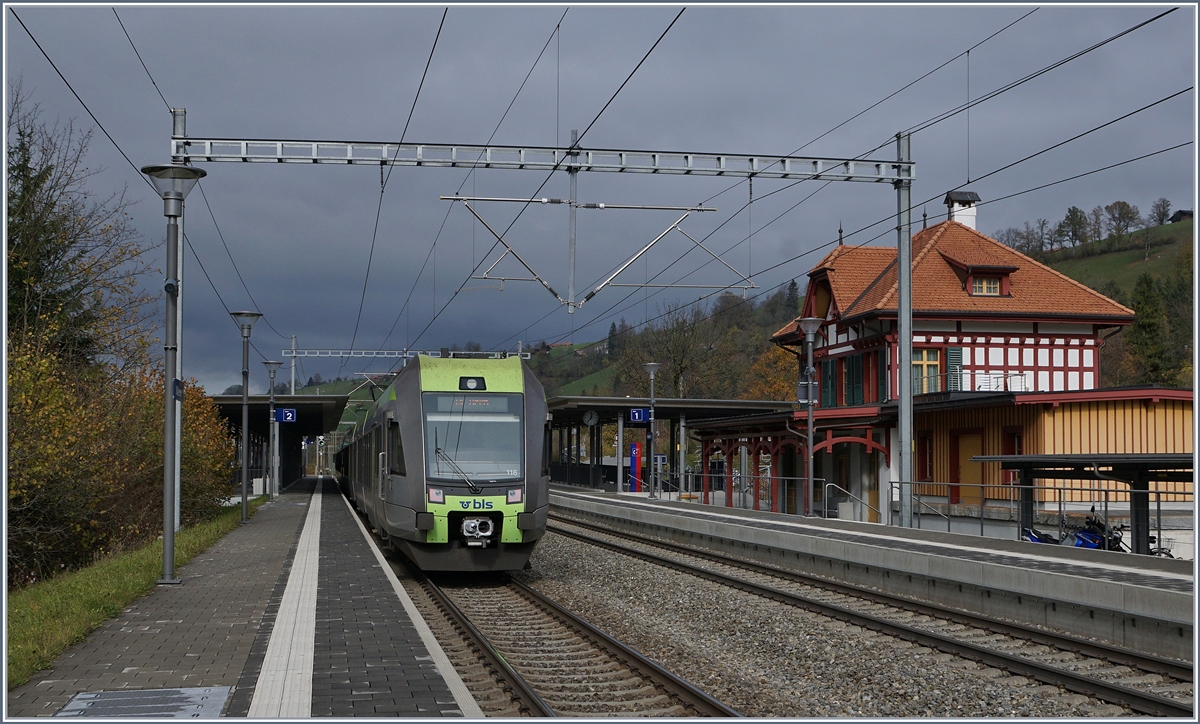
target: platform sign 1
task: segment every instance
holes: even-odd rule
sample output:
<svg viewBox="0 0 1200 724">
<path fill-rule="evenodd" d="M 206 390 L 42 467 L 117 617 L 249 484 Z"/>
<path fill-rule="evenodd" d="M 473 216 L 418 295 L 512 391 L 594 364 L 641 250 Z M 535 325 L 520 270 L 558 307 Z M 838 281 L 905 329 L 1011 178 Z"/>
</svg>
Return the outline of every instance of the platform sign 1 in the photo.
<svg viewBox="0 0 1200 724">
<path fill-rule="evenodd" d="M 182 401 L 184 397 L 184 385 L 182 380 L 178 379 L 173 379 L 172 389 L 173 399 L 177 401 Z"/>
<path fill-rule="evenodd" d="M 630 422 L 635 423 L 649 422 L 649 408 L 630 408 Z"/>
<path fill-rule="evenodd" d="M 297 421 L 296 409 L 280 408 L 275 409 L 275 420 L 278 422 L 293 422 Z"/>
<path fill-rule="evenodd" d="M 667 454 L 654 454 L 654 461 L 656 466 L 661 466 L 666 465 L 667 461 Z"/>
</svg>

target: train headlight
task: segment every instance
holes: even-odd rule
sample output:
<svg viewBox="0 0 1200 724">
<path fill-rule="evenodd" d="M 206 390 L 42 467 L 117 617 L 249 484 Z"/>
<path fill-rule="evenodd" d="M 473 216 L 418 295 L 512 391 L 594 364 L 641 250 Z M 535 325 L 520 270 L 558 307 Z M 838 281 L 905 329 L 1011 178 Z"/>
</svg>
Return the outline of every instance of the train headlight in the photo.
<svg viewBox="0 0 1200 724">
<path fill-rule="evenodd" d="M 507 503 L 511 504 L 523 502 L 523 488 L 513 488 L 507 490 Z"/>
<path fill-rule="evenodd" d="M 428 500 L 432 503 L 438 503 L 440 504 L 445 502 L 443 489 L 429 488 L 428 491 Z"/>
</svg>

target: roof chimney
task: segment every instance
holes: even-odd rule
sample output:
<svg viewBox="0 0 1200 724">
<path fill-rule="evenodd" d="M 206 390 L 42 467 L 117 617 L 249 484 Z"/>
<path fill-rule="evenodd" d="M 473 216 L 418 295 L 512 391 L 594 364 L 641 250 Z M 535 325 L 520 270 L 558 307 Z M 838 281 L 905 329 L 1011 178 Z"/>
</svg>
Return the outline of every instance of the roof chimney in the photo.
<svg viewBox="0 0 1200 724">
<path fill-rule="evenodd" d="M 948 209 L 948 219 L 956 221 L 972 229 L 976 229 L 976 213 L 975 204 L 980 201 L 980 197 L 973 191 L 951 191 L 946 196 L 944 202 Z"/>
</svg>

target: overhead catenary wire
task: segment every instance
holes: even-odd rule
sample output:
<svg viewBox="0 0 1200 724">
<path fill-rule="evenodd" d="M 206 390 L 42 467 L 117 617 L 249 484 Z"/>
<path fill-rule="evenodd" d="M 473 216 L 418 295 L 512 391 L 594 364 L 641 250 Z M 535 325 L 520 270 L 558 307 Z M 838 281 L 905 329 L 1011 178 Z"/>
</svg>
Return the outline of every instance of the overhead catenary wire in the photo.
<svg viewBox="0 0 1200 724">
<path fill-rule="evenodd" d="M 382 349 L 386 345 L 399 321 L 408 309 L 415 289 L 432 255 L 452 210 L 454 206 L 449 206 L 422 265 L 410 288 L 406 299 L 379 348 Z M 544 54 L 550 43 L 560 32 L 562 22 L 569 11 L 568 7 L 559 19 L 549 37 L 521 83 L 489 137 L 486 145 L 490 145 Z M 456 195 L 465 187 L 467 180 L 475 178 L 476 169 L 472 168 L 466 175 L 457 190 Z M 475 264 L 473 248 L 472 264 Z M 477 158 L 482 157 L 482 151 Z"/>
<path fill-rule="evenodd" d="M 1106 171 L 1192 145 L 1195 142 L 1190 140 L 1154 151 L 1084 172 L 1001 196 L 976 205 L 984 205 L 1001 201 Z M 728 307 L 687 324 L 691 326 L 701 321 L 705 321 L 756 299 L 782 286 L 787 280 L 754 295 L 743 299 Z M 759 275 L 764 274 L 800 259 L 819 250 L 837 244 L 839 239 L 828 242 L 784 260 L 762 270 Z M 852 237 L 896 218 L 894 214 L 889 215 L 846 234 L 845 237 Z M 647 319 L 617 334 L 624 334 L 632 332 L 667 315 L 668 312 Z M 858 245 L 863 246 L 882 237 L 895 232 L 895 227 L 891 227 Z M 719 290 L 700 297 L 699 302 L 723 292 Z M 940 194 L 912 205 L 914 208 L 937 198 Z M 581 349 L 587 349 L 605 341 L 601 340 L 585 346 Z M 566 338 L 567 334 L 562 334 L 554 340 L 559 341 Z M 588 326 L 600 320 L 594 320 L 584 325 Z"/>
<path fill-rule="evenodd" d="M 215 214 L 203 188 L 202 182 L 197 181 L 197 185 L 215 228 L 228 257 L 241 284 L 252 304 L 254 309 L 261 312 L 261 307 L 254 298 L 248 287 L 232 254 L 216 219 Z M 131 47 L 142 66 L 148 78 L 166 107 L 169 113 L 175 111 L 166 99 L 128 32 L 114 7 L 113 12 Z M 271 323 L 269 318 L 264 314 L 262 320 L 272 332 L 285 339 L 289 338 L 279 332 Z M 195 257 L 195 249 L 191 250 Z"/>
<path fill-rule="evenodd" d="M 387 183 L 394 168 L 394 164 L 390 164 L 387 172 L 387 176 L 381 180 L 379 197 L 368 258 L 357 315 L 350 345 L 350 350 L 354 348 L 365 302 L 365 296 L 369 280 L 373 257 L 379 229 L 382 205 Z M 410 124 L 440 37 L 448 11 L 448 6 L 444 11 L 413 101 L 395 153 L 398 157 L 400 148 L 403 142 Z M 338 372 L 339 376 L 345 364 L 344 357 L 339 366 Z"/>
<path fill-rule="evenodd" d="M 1076 59 L 1105 45 L 1125 35 L 1149 24 L 1167 15 L 1171 11 L 1167 11 L 1159 15 L 1130 27 L 1106 39 L 1051 64 L 1022 78 L 1005 85 L 989 93 L 972 103 L 964 104 L 965 105 L 971 105 L 996 96 L 1014 89 L 1020 85 L 1049 71 L 1059 67 L 1072 60 Z M 1181 94 L 1189 91 L 1192 88 L 1189 88 L 1168 96 L 1153 103 L 1101 125 L 1093 128 L 1088 131 L 1066 140 L 1023 159 L 1007 166 L 1004 168 L 1023 162 L 1071 141 L 1075 140 L 1098 130 L 1106 126 L 1152 107 Z M 811 179 L 805 178 L 790 183 L 778 189 L 776 189 L 760 197 L 760 200 L 792 188 Z M 937 119 L 943 120 L 949 116 L 944 113 L 932 117 L 912 127 L 922 130 L 931 126 L 936 122 L 941 122 Z M 749 207 L 749 202 L 740 208 L 720 225 L 703 238 L 706 239 L 743 211 Z M 893 141 L 893 138 L 856 157 L 861 158 L 873 153 Z M 693 250 L 689 248 L 683 254 L 664 269 L 664 271 L 670 268 L 687 256 Z M 976 182 L 1005 169 L 1001 168 L 972 180 L 972 182 Z M 633 292 L 631 292 L 611 307 L 609 307 L 610 310 L 632 296 Z M 706 267 L 711 261 L 696 269 L 679 279 L 685 278 L 691 274 L 693 274 Z M 745 241 L 744 239 L 725 250 L 723 254 L 728 253 Z M 758 229 L 760 230 L 781 218 L 782 214 Z M 538 320 L 539 322 L 549 316 L 556 310 L 552 309 L 549 313 Z M 951 113 L 961 112 L 964 107 L 960 107 L 956 110 L 952 109 Z M 590 322 L 583 325 L 580 329 L 585 328 L 595 322 Z M 998 31 L 981 42 L 981 43 L 1001 32 Z M 785 214 L 796 208 L 797 204 L 788 209 Z M 608 318 L 603 316 L 609 310 L 607 310 L 601 314 L 600 318 Z M 811 194 L 800 202 L 802 203 L 813 195 Z M 652 293 L 655 295 L 659 294 L 662 290 Z M 821 188 L 826 186 L 831 182 L 826 182 Z M 734 184 L 728 188 L 734 188 L 738 184 Z M 653 277 L 657 279 L 661 272 Z M 979 46 L 978 42 L 972 49 Z M 505 342 L 512 339 L 511 335 Z M 708 199 L 716 198 L 718 194 Z M 1029 14 L 1017 20 L 1023 19 Z M 623 311 L 629 307 L 626 307 L 621 310 Z M 954 189 L 962 187 L 961 185 Z M 678 278 L 675 283 L 679 282 Z M 1010 27 L 1011 25 L 1005 27 Z"/>
<path fill-rule="evenodd" d="M 50 65 L 85 111 L 117 151 L 135 172 L 136 176 L 142 180 L 154 193 L 156 198 L 160 198 L 153 185 L 132 161 L 83 100 L 50 57 L 44 48 L 17 14 L 11 5 L 8 9 L 21 26 Z M 185 233 L 184 238 L 188 246 L 221 304 L 228 311 L 228 307 L 204 267 Z M 230 323 L 236 325 L 236 321 L 229 317 Z M 255 349 L 262 357 L 262 353 Z"/>
<path fill-rule="evenodd" d="M 981 40 L 896 90 L 839 123 L 832 128 L 804 143 L 789 154 L 793 156 L 817 141 L 832 133 L 896 96 L 949 65 L 956 60 L 971 52 L 1033 14 L 1040 8 L 1034 8 Z M 705 204 L 741 184 L 744 180 L 739 181 L 705 200 Z"/>
<path fill-rule="evenodd" d="M 588 125 L 583 133 L 579 134 L 572 146 L 576 149 L 586 134 L 607 109 L 637 71 L 644 63 L 686 10 L 683 7 L 614 93 Z M 496 241 L 451 296 L 411 343 L 415 344 L 435 322 L 462 290 L 475 272 L 500 241 Z M 541 190 L 549 181 L 562 164 L 561 160 L 553 168 L 534 193 L 530 194 L 530 198 L 537 197 Z M 528 204 L 523 205 L 517 215 L 500 236 L 504 237 L 529 206 Z"/>
</svg>

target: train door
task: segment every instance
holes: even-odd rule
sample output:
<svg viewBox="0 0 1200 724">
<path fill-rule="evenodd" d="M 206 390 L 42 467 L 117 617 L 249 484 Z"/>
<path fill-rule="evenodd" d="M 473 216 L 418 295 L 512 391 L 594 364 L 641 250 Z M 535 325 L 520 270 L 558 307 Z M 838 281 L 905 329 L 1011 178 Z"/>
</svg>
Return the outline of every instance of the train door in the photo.
<svg viewBox="0 0 1200 724">
<path fill-rule="evenodd" d="M 976 505 L 982 503 L 982 467 L 980 463 L 971 462 L 971 458 L 982 454 L 982 434 L 975 433 L 958 435 L 958 463 L 959 501 L 963 504 Z"/>
</svg>

